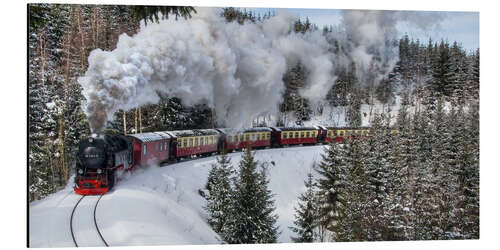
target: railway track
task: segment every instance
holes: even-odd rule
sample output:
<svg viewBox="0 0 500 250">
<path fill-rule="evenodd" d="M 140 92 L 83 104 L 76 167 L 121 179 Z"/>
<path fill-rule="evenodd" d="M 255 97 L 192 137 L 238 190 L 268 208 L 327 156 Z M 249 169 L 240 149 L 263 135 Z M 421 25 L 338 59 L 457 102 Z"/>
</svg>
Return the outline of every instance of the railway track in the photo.
<svg viewBox="0 0 500 250">
<path fill-rule="evenodd" d="M 76 239 L 75 235 L 75 231 L 73 227 L 74 222 L 75 212 L 82 201 L 86 196 L 84 194 L 78 201 L 73 208 L 71 215 L 70 222 L 70 226 L 71 234 L 73 242 L 76 247 L 80 247 Z M 103 242 L 106 247 L 109 247 L 108 243 L 107 243 L 102 235 L 102 234 L 97 223 L 96 215 L 97 207 L 102 197 L 102 195 L 100 195 L 93 207 L 93 223 L 98 235 L 100 240 Z"/>
</svg>

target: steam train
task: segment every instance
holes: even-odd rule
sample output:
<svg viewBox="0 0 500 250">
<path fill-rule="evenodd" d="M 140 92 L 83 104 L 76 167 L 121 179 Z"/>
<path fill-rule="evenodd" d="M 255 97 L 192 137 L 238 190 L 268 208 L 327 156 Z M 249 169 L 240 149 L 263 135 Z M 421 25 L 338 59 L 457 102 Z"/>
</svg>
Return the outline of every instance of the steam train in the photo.
<svg viewBox="0 0 500 250">
<path fill-rule="evenodd" d="M 289 145 L 311 145 L 320 143 L 339 142 L 346 138 L 369 136 L 370 129 L 366 127 L 358 128 L 343 128 L 315 126 L 313 127 L 262 127 L 239 130 L 226 128 L 218 129 L 205 129 L 174 131 L 166 131 L 124 135 L 94 135 L 80 141 L 77 156 L 75 184 L 74 189 L 77 194 L 86 195 L 97 195 L 107 193 L 121 176 L 127 171 L 132 171 L 135 167 L 161 163 L 178 161 L 184 158 L 210 155 L 224 151 L 229 152 L 249 147 L 256 148 L 281 147 Z"/>
</svg>

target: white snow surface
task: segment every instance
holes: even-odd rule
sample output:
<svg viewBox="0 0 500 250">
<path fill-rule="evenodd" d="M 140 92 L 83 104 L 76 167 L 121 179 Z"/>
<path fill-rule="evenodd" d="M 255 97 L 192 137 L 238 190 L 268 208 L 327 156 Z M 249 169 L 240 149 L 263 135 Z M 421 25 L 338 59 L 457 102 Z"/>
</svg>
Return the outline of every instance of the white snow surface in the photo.
<svg viewBox="0 0 500 250">
<path fill-rule="evenodd" d="M 220 238 L 206 222 L 207 215 L 203 208 L 206 203 L 205 199 L 199 195 L 198 190 L 203 189 L 211 166 L 216 160 L 215 156 L 188 160 L 175 164 L 169 164 L 138 169 L 116 184 L 112 191 L 103 196 L 97 208 L 97 223 L 104 238 L 110 246 L 155 245 L 178 245 L 221 244 Z M 259 150 L 254 150 L 255 158 L 261 162 L 267 162 L 270 181 L 269 186 L 275 196 L 276 213 L 279 217 L 278 222 L 281 233 L 277 242 L 291 242 L 290 238 L 293 234 L 288 227 L 293 226 L 294 210 L 299 195 L 305 191 L 304 182 L 308 173 L 314 173 L 312 165 L 320 161 L 324 146 L 300 146 Z M 74 247 L 70 231 L 70 218 L 73 207 L 81 196 L 74 194 L 71 182 L 66 188 L 42 200 L 32 202 L 29 207 L 29 247 Z M 77 243 L 81 246 L 104 246 L 97 233 L 92 215 L 98 196 L 84 198 L 75 212 L 73 226 Z M 236 170 L 241 157 L 241 152 L 229 154 L 232 164 Z"/>
</svg>

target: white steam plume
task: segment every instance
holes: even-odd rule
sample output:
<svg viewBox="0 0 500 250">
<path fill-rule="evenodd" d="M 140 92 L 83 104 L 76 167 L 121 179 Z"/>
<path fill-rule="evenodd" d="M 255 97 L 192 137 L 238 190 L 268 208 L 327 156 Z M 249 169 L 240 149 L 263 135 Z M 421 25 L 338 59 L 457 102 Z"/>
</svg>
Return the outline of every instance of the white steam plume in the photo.
<svg viewBox="0 0 500 250">
<path fill-rule="evenodd" d="M 83 87 L 87 101 L 85 107 L 92 130 L 98 132 L 104 128 L 106 121 L 112 119 L 115 112 L 120 109 L 128 110 L 145 104 L 158 102 L 157 91 L 181 98 L 185 105 L 204 103 L 215 109 L 218 121 L 232 127 L 249 126 L 254 117 L 264 113 L 276 114 L 284 89 L 283 76 L 287 68 L 295 66 L 299 60 L 309 73 L 305 88 L 299 93 L 313 102 L 323 99 L 336 79 L 336 67 L 346 67 L 352 60 L 356 65 L 358 77 L 364 84 L 370 70 L 376 69 L 376 81 L 387 75 L 393 68 L 398 59 L 398 48 L 392 42 L 400 37 L 396 27 L 399 22 L 406 22 L 418 28 L 424 29 L 437 27 L 444 16 L 437 13 L 404 11 L 346 10 L 342 12 L 342 23 L 326 38 L 318 31 L 294 34 L 292 26 L 297 17 L 280 10 L 276 16 L 262 22 L 239 24 L 235 22 L 227 23 L 216 8 L 198 8 L 192 19 L 166 20 L 144 26 L 135 36 L 121 35 L 114 51 L 93 50 L 89 57 L 89 67 L 85 75 L 78 80 Z M 340 50 L 334 54 L 335 49 L 327 40 L 337 40 Z"/>
<path fill-rule="evenodd" d="M 159 99 L 155 91 L 163 92 L 181 98 L 185 105 L 204 103 L 215 109 L 218 121 L 232 127 L 247 126 L 255 116 L 264 112 L 276 113 L 284 90 L 282 78 L 287 69 L 287 65 L 293 65 L 299 60 L 303 62 L 310 74 L 304 95 L 310 98 L 323 98 L 333 83 L 332 78 L 333 66 L 328 53 L 328 44 L 318 31 L 305 34 L 296 34 L 290 31 L 296 17 L 286 12 L 280 12 L 274 17 L 261 23 L 247 23 L 240 25 L 235 22 L 227 23 L 214 8 L 199 8 L 191 20 L 165 20 L 157 24 L 153 23 L 141 28 L 137 34 L 131 37 L 125 34 L 120 36 L 116 49 L 112 51 L 95 50 L 90 53 L 88 71 L 78 81 L 82 85 L 87 102 L 85 108 L 93 132 L 102 130 L 108 120 L 112 119 L 114 112 L 120 109 L 128 110 L 147 103 L 156 103 Z"/>
<path fill-rule="evenodd" d="M 360 10 L 359 10 L 342 10 L 342 21 L 328 39 L 334 39 L 338 41 L 342 51 L 331 60 L 337 62 L 336 66 L 344 65 L 344 68 L 351 59 L 356 66 L 358 77 L 363 85 L 372 67 L 377 70 L 376 81 L 386 76 L 392 70 L 399 59 L 397 43 L 392 42 L 398 41 L 402 34 L 398 31 L 397 27 L 399 23 L 405 23 L 412 27 L 424 30 L 439 28 L 441 22 L 444 18 L 445 14 L 437 12 L 403 11 Z"/>
</svg>

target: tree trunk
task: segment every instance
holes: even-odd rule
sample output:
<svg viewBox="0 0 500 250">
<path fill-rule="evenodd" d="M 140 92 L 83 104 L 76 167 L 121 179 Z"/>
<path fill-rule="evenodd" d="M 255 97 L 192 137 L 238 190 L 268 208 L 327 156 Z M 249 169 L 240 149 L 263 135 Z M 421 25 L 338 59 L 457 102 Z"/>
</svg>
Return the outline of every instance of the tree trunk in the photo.
<svg viewBox="0 0 500 250">
<path fill-rule="evenodd" d="M 136 108 L 135 111 L 135 133 L 138 133 L 139 132 L 138 121 L 138 108 Z"/>
<path fill-rule="evenodd" d="M 139 118 L 138 116 L 139 122 L 139 132 L 142 133 L 142 116 L 141 107 L 138 108 Z"/>
<path fill-rule="evenodd" d="M 81 68 L 81 72 L 84 72 L 85 70 L 85 63 L 86 59 L 85 52 L 85 39 L 83 30 L 82 25 L 82 11 L 80 5 L 78 8 L 78 12 L 76 16 L 78 28 L 80 34 L 81 40 L 80 56 Z"/>
<path fill-rule="evenodd" d="M 123 134 L 125 135 L 127 134 L 126 123 L 126 112 L 127 111 L 123 110 Z"/>
<path fill-rule="evenodd" d="M 62 174 L 61 178 L 60 183 L 61 186 L 65 186 L 68 179 L 68 175 L 69 175 L 67 166 L 66 161 L 65 151 L 64 142 L 64 129 L 63 131 L 64 124 L 63 117 L 64 116 L 60 115 L 59 119 L 58 140 L 57 151 L 59 151 L 59 158 L 58 163 L 60 171 L 61 175 Z"/>
</svg>

